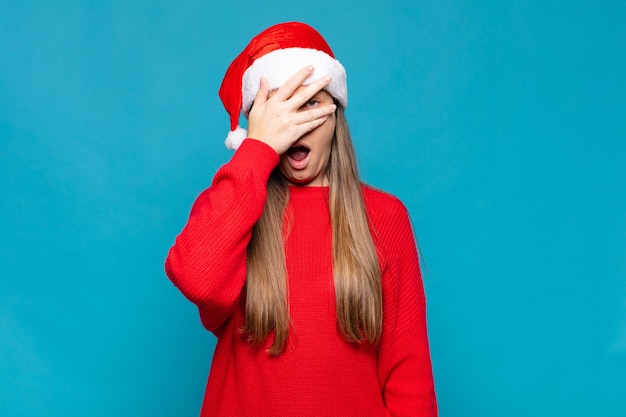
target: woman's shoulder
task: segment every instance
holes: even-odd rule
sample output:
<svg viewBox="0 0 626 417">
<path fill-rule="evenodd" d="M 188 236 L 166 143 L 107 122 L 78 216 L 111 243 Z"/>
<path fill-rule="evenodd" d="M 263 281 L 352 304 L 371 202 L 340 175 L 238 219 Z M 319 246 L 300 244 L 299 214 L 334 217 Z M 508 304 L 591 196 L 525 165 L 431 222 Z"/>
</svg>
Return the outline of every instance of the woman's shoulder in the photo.
<svg viewBox="0 0 626 417">
<path fill-rule="evenodd" d="M 362 188 L 363 195 L 368 215 L 372 237 L 381 257 L 381 266 L 383 270 L 399 256 L 403 251 L 398 250 L 398 246 L 404 247 L 414 243 L 414 237 L 410 217 L 407 209 L 401 200 L 394 195 L 371 186 L 364 184 Z"/>
<path fill-rule="evenodd" d="M 408 211 L 404 204 L 399 198 L 394 195 L 376 188 L 369 185 L 363 185 L 363 195 L 372 231 L 376 235 L 384 241 L 395 241 L 398 234 L 405 234 L 408 230 L 412 230 L 410 218 Z"/>
<path fill-rule="evenodd" d="M 367 184 L 363 184 L 362 187 L 364 200 L 370 216 L 378 215 L 387 216 L 393 216 L 406 213 L 407 209 L 403 203 L 399 198 L 392 194 Z"/>
</svg>

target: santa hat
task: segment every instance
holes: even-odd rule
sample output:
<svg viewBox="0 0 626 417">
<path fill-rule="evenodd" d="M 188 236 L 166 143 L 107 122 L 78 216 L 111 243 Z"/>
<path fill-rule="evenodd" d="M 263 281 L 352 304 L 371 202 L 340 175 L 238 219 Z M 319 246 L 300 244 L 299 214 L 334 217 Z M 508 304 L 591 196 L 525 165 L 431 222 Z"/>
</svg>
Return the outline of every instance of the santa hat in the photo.
<svg viewBox="0 0 626 417">
<path fill-rule="evenodd" d="M 332 80 L 325 90 L 331 95 L 345 108 L 347 104 L 347 86 L 345 69 L 335 58 L 330 46 L 316 30 L 306 24 L 295 22 L 278 24 L 267 29 L 255 37 L 251 41 L 238 57 L 232 62 L 226 73 L 219 91 L 219 95 L 230 117 L 230 132 L 225 142 L 229 149 L 236 149 L 247 136 L 247 131 L 238 125 L 240 113 L 247 117 L 259 88 L 261 76 L 267 79 L 270 90 L 278 88 L 291 78 L 296 72 L 308 65 L 314 66 L 314 72 L 302 84 L 307 85 L 329 74 Z"/>
</svg>

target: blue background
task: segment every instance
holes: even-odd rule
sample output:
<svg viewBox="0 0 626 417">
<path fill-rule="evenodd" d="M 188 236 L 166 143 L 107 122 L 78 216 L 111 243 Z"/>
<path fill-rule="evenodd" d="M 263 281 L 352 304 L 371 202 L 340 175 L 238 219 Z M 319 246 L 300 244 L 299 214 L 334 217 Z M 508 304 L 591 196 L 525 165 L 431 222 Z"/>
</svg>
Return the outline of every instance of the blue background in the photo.
<svg viewBox="0 0 626 417">
<path fill-rule="evenodd" d="M 350 91 L 349 117 L 364 180 L 399 196 L 410 210 L 424 259 L 432 355 L 441 416 L 626 416 L 626 126 L 626 3 L 618 1 L 491 1 L 319 2 L 99 1 L 6 1 L 0 3 L 0 416 L 191 416 L 198 415 L 215 339 L 201 327 L 194 307 L 179 294 L 163 274 L 163 261 L 194 200 L 231 153 L 221 145 L 230 124 L 216 93 L 227 66 L 252 36 L 273 23 L 302 19 L 321 30 L 348 71 Z"/>
</svg>

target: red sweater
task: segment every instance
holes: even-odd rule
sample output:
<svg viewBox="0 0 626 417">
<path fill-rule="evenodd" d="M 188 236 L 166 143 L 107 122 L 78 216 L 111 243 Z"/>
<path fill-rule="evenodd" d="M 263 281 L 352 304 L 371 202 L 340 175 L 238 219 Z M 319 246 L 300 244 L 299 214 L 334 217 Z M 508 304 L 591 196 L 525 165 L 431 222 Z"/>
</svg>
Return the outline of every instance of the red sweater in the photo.
<svg viewBox="0 0 626 417">
<path fill-rule="evenodd" d="M 269 343 L 259 348 L 250 347 L 239 330 L 243 323 L 245 297 L 241 297 L 246 275 L 246 248 L 251 236 L 252 227 L 262 214 L 266 196 L 266 182 L 279 161 L 278 155 L 262 142 L 246 139 L 231 160 L 218 171 L 211 187 L 203 192 L 194 204 L 187 224 L 179 235 L 166 260 L 166 274 L 185 296 L 198 306 L 202 324 L 218 337 L 202 409 L 201 416 L 252 416 L 256 417 L 321 416 L 437 416 L 437 410 L 426 329 L 425 300 L 414 239 L 407 211 L 399 200 L 387 194 L 364 186 L 363 191 L 382 271 L 383 301 L 383 329 L 381 342 L 377 349 L 348 342 L 338 330 L 332 271 L 331 234 L 327 187 L 290 187 L 289 205 L 293 215 L 292 229 L 285 244 L 291 325 L 286 351 L 275 358 L 266 352 Z"/>
</svg>

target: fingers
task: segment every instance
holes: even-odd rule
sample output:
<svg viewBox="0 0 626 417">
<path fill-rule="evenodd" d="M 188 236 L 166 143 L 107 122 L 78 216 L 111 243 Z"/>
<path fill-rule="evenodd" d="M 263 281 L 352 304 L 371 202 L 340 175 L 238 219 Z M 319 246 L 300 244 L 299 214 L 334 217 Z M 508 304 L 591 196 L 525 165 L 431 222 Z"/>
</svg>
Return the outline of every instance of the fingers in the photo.
<svg viewBox="0 0 626 417">
<path fill-rule="evenodd" d="M 303 83 L 314 71 L 313 66 L 309 65 L 299 71 L 295 74 L 282 86 L 278 89 L 274 96 L 277 99 L 282 101 L 284 100 L 288 100 L 293 94 Z"/>
<path fill-rule="evenodd" d="M 333 104 L 322 108 L 300 112 L 295 116 L 293 122 L 296 124 L 298 132 L 298 138 L 317 128 L 328 120 L 335 111 L 337 106 Z"/>
<path fill-rule="evenodd" d="M 253 105 L 260 105 L 264 104 L 267 100 L 269 92 L 268 82 L 266 78 L 261 78 L 260 81 L 260 85 L 254 100 Z"/>
<path fill-rule="evenodd" d="M 320 118 L 327 117 L 335 111 L 337 106 L 335 104 L 331 104 L 323 107 L 310 110 L 304 111 L 299 112 L 294 115 L 293 119 L 295 124 L 304 124 L 315 120 Z"/>
<path fill-rule="evenodd" d="M 248 135 L 269 145 L 279 154 L 283 153 L 300 137 L 321 125 L 335 112 L 337 105 L 325 102 L 326 105 L 304 106 L 312 97 L 327 86 L 331 78 L 327 76 L 313 82 L 305 87 L 302 83 L 313 73 L 313 68 L 309 66 L 299 71 L 274 93 L 270 94 L 268 81 L 264 78 L 261 79 L 254 103 L 249 113 L 248 121 Z"/>
<path fill-rule="evenodd" d="M 329 114 L 324 116 L 320 117 L 310 121 L 302 123 L 298 125 L 298 133 L 297 137 L 299 138 L 318 127 L 328 120 Z"/>
<path fill-rule="evenodd" d="M 306 86 L 292 96 L 289 100 L 290 104 L 296 108 L 299 108 L 303 105 L 309 100 L 316 94 L 323 89 L 329 84 L 331 80 L 331 76 L 325 76 Z"/>
<path fill-rule="evenodd" d="M 312 66 L 307 66 L 296 73 L 282 86 L 271 96 L 273 100 L 286 102 L 291 110 L 297 110 L 312 97 L 327 86 L 331 81 L 331 77 L 327 75 L 317 80 L 306 86 L 299 91 L 297 91 L 303 84 L 306 79 L 313 73 L 314 69 Z M 264 91 L 265 102 L 267 99 L 267 95 Z"/>
</svg>

